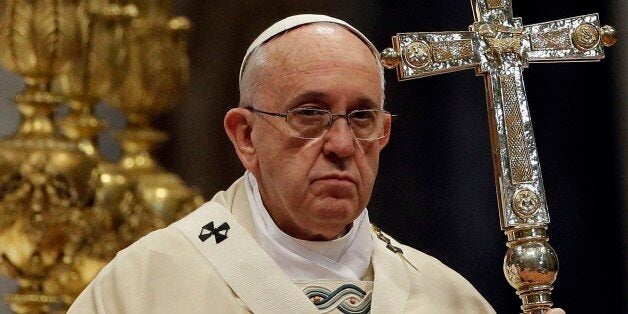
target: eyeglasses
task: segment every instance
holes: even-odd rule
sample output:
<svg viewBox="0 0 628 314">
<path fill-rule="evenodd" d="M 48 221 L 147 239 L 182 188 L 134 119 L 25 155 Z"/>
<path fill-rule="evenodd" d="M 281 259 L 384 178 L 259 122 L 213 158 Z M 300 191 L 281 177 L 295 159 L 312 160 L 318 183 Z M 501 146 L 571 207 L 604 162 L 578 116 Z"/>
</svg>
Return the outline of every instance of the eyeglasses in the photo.
<svg viewBox="0 0 628 314">
<path fill-rule="evenodd" d="M 304 139 L 316 139 L 322 137 L 338 117 L 342 117 L 346 119 L 349 127 L 354 137 L 360 140 L 375 140 L 383 138 L 389 133 L 390 129 L 386 123 L 388 114 L 393 117 L 396 116 L 382 109 L 376 109 L 354 110 L 346 114 L 334 114 L 328 110 L 313 108 L 297 108 L 289 110 L 285 113 L 268 112 L 256 109 L 250 106 L 244 108 L 254 112 L 284 118 L 293 133 L 292 136 Z"/>
</svg>

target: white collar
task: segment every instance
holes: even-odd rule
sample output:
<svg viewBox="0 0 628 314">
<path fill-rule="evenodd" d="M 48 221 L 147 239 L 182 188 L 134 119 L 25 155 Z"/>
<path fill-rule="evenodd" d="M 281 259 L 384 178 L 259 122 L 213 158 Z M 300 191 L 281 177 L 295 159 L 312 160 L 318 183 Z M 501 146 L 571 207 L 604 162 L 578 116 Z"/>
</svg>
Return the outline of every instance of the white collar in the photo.
<svg viewBox="0 0 628 314">
<path fill-rule="evenodd" d="M 343 236 L 337 239 L 329 241 L 311 241 L 296 239 L 283 232 L 271 218 L 263 204 L 256 179 L 248 170 L 245 174 L 245 185 L 254 225 L 258 241 L 263 250 L 270 256 L 292 280 L 336 279 L 359 280 L 366 274 L 372 253 L 373 244 L 370 232 L 370 224 L 366 207 L 362 212 L 353 222 L 350 230 Z"/>
</svg>

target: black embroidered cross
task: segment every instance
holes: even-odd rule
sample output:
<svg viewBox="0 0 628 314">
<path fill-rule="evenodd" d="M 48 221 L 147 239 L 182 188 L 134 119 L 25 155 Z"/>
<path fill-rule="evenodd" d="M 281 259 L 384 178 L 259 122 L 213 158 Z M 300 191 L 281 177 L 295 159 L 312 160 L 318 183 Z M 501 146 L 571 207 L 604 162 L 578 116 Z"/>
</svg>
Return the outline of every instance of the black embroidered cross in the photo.
<svg viewBox="0 0 628 314">
<path fill-rule="evenodd" d="M 217 228 L 214 227 L 214 222 L 212 221 L 202 227 L 201 232 L 198 237 L 203 242 L 204 242 L 213 235 L 214 235 L 217 244 L 228 238 L 227 237 L 227 233 L 230 228 L 229 223 L 225 222 Z"/>
</svg>

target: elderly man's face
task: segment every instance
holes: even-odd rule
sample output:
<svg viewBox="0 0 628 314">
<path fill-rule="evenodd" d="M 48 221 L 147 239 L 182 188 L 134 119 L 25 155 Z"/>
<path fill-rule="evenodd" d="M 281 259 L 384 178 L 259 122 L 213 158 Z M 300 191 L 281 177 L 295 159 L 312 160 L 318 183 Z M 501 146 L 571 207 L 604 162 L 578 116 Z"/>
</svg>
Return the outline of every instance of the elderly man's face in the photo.
<svg viewBox="0 0 628 314">
<path fill-rule="evenodd" d="M 343 232 L 348 225 L 359 215 L 369 200 L 377 172 L 380 152 L 388 140 L 388 136 L 380 140 L 362 141 L 354 139 L 345 118 L 338 118 L 322 138 L 306 140 L 291 136 L 286 122 L 280 118 L 254 113 L 246 113 L 251 128 L 250 141 L 254 151 L 254 161 L 245 166 L 252 171 L 259 183 L 262 199 L 272 218 L 283 231 L 297 238 L 315 240 L 333 239 Z M 266 64 L 254 77 L 257 84 L 251 105 L 261 110 L 285 113 L 290 109 L 305 107 L 326 109 L 336 114 L 344 114 L 357 109 L 380 109 L 382 104 L 382 85 L 379 66 L 368 47 L 352 33 L 342 27 L 323 24 L 314 24 L 298 28 L 266 44 L 263 59 Z"/>
</svg>

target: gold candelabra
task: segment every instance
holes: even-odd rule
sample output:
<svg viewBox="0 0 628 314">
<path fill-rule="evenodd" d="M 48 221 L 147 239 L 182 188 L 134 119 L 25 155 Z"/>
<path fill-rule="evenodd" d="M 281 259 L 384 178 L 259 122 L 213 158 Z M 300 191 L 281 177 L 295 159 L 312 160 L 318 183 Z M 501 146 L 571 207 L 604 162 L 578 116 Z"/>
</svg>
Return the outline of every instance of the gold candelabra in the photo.
<svg viewBox="0 0 628 314">
<path fill-rule="evenodd" d="M 25 79 L 25 90 L 13 97 L 22 119 L 15 134 L 0 140 L 0 271 L 19 282 L 18 292 L 4 297 L 16 313 L 41 313 L 65 309 L 118 251 L 152 230 L 163 227 L 201 204 L 202 198 L 179 178 L 160 167 L 151 154 L 151 150 L 166 139 L 166 134 L 150 127 L 150 117 L 163 112 L 174 104 L 187 80 L 188 70 L 185 36 L 190 24 L 186 18 L 169 18 L 170 1 L 60 0 L 0 0 L 0 63 Z M 107 125 L 93 114 L 93 106 L 106 96 L 108 103 L 127 114 L 128 126 L 117 135 L 125 154 L 119 163 L 108 162 L 99 154 L 96 136 Z M 70 109 L 65 118 L 55 120 L 55 111 L 64 102 Z"/>
</svg>

